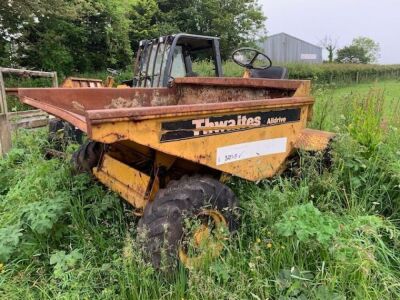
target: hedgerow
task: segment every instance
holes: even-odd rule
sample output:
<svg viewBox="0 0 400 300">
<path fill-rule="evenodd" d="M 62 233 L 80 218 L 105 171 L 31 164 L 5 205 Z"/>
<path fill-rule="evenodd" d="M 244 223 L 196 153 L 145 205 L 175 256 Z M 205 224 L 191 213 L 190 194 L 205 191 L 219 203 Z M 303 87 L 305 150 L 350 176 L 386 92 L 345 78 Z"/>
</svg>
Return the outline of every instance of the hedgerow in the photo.
<svg viewBox="0 0 400 300">
<path fill-rule="evenodd" d="M 350 84 L 368 82 L 372 82 L 377 80 L 394 79 L 400 79 L 400 65 L 377 65 L 355 64 L 283 64 L 283 66 L 287 67 L 289 79 L 311 80 L 315 83 L 320 84 Z M 239 77 L 243 76 L 244 69 L 231 61 L 226 61 L 223 66 L 224 75 L 230 77 Z M 195 65 L 195 71 L 204 76 L 213 76 L 213 70 L 211 65 L 207 62 L 197 62 Z M 278 62 L 273 65 L 280 65 Z"/>
<path fill-rule="evenodd" d="M 292 79 L 308 79 L 312 80 L 316 83 L 320 83 L 324 84 L 331 83 L 348 83 L 346 84 L 366 82 L 375 80 L 394 79 L 400 79 L 400 65 L 379 65 L 357 64 L 288 64 L 287 66 L 289 70 L 289 77 Z"/>
</svg>

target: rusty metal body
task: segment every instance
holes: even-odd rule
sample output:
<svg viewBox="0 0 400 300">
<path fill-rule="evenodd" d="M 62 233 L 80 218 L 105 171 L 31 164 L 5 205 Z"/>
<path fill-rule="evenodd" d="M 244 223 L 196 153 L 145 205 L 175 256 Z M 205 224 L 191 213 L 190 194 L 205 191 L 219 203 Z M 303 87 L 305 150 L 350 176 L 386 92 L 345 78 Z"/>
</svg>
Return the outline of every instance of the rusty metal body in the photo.
<svg viewBox="0 0 400 300">
<path fill-rule="evenodd" d="M 207 173 L 217 177 L 225 174 L 229 174 L 253 181 L 269 178 L 281 172 L 285 167 L 287 158 L 297 149 L 313 150 L 317 151 L 325 149 L 333 134 L 306 129 L 307 122 L 311 116 L 314 100 L 310 95 L 310 81 L 252 79 L 242 78 L 177 78 L 170 88 L 129 88 L 125 89 L 107 88 L 19 89 L 19 95 L 22 102 L 43 110 L 71 123 L 86 133 L 90 139 L 109 145 L 98 166 L 93 170 L 95 176 L 137 208 L 143 208 L 154 196 L 158 189 L 164 187 L 168 180 L 178 178 L 184 174 Z"/>
</svg>

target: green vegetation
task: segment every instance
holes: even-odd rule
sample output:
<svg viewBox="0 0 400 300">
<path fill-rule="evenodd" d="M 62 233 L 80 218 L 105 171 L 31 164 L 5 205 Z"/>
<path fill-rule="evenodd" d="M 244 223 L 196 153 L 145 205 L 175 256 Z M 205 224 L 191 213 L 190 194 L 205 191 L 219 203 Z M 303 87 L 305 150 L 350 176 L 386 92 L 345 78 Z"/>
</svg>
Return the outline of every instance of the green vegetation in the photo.
<svg viewBox="0 0 400 300">
<path fill-rule="evenodd" d="M 354 38 L 351 44 L 342 48 L 342 49 L 337 50 L 337 57 L 336 61 L 340 63 L 361 63 L 365 64 L 372 63 L 376 63 L 380 55 L 380 45 L 370 38 L 366 37 L 357 37 L 359 38 Z M 332 62 L 331 58 L 329 62 Z"/>
<path fill-rule="evenodd" d="M 375 115 L 376 121 L 386 128 L 392 124 L 396 124 L 399 122 L 400 108 L 400 80 L 388 80 L 386 81 L 378 81 L 370 83 L 364 83 L 356 85 L 348 85 L 337 88 L 333 85 L 323 85 L 315 86 L 314 93 L 318 100 L 315 105 L 314 110 L 314 118 L 312 124 L 313 127 L 332 131 L 337 131 L 337 126 L 342 122 L 350 122 L 361 118 L 366 114 Z M 381 100 L 377 102 L 373 100 L 377 98 Z M 365 112 L 364 109 L 369 109 L 369 112 Z M 366 108 L 365 103 L 369 104 Z"/>
<path fill-rule="evenodd" d="M 314 84 L 322 84 L 347 85 L 357 83 L 373 82 L 377 80 L 400 79 L 400 65 L 374 65 L 352 64 L 288 64 L 285 65 L 288 69 L 290 79 L 305 79 L 312 80 Z M 243 74 L 243 68 L 228 60 L 223 65 L 224 75 L 230 77 L 241 77 Z M 194 70 L 203 76 L 213 76 L 213 71 L 211 65 L 206 61 L 202 61 L 194 63 Z"/>
<path fill-rule="evenodd" d="M 45 160 L 43 152 L 47 146 L 45 130 L 17 132 L 14 142 L 14 148 L 0 164 L 0 298 L 11 299 L 277 299 L 400 299 L 400 221 L 400 137 L 399 133 L 400 115 L 397 109 L 399 100 L 399 84 L 395 81 L 385 81 L 371 85 L 360 85 L 334 89 L 317 88 L 313 127 L 337 131 L 339 135 L 333 149 L 334 161 L 332 169 L 318 175 L 320 158 L 302 154 L 299 178 L 277 177 L 257 184 L 235 179 L 229 183 L 241 200 L 241 223 L 239 231 L 227 242 L 223 256 L 200 269 L 180 270 L 172 277 L 161 276 L 142 260 L 140 249 L 136 242 L 136 219 L 127 205 L 116 196 L 85 175 L 72 176 L 68 159 Z M 76 146 L 71 146 L 66 152 L 70 155 Z"/>
<path fill-rule="evenodd" d="M 288 64 L 289 74 L 290 79 L 311 79 L 314 83 L 323 84 L 349 84 L 367 82 L 372 82 L 376 80 L 393 79 L 400 79 L 400 65 L 374 65 L 352 64 L 324 64 L 320 65 L 300 64 Z"/>
<path fill-rule="evenodd" d="M 133 62 L 133 53 L 138 47 L 139 41 L 143 39 L 155 38 L 162 35 L 184 32 L 221 37 L 222 54 L 225 58 L 235 47 L 253 42 L 264 33 L 264 16 L 257 0 L 227 0 L 222 2 L 215 0 L 188 1 L 144 0 L 81 0 L 77 1 L 61 0 L 30 0 L 28 5 L 24 0 L 5 0 L 0 2 L 0 65 L 4 67 L 21 66 L 30 69 L 41 69 L 67 75 L 76 72 L 80 73 L 104 70 L 108 67 L 125 69 Z"/>
</svg>

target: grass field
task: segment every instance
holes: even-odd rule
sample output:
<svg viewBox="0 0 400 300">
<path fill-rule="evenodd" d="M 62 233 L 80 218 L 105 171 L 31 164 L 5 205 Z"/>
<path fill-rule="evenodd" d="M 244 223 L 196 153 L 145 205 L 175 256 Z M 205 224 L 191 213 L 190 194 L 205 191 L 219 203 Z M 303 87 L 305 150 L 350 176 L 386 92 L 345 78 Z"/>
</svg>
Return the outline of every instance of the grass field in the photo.
<svg viewBox="0 0 400 300">
<path fill-rule="evenodd" d="M 336 87 L 333 85 L 317 85 L 314 89 L 314 94 L 317 99 L 315 110 L 314 120 L 312 126 L 320 129 L 331 130 L 335 130 L 335 127 L 348 112 L 357 108 L 352 106 L 358 106 L 362 107 L 369 98 L 372 101 L 377 98 L 381 99 L 376 103 L 383 107 L 373 107 L 378 115 L 382 117 L 382 124 L 395 122 L 398 117 L 400 107 L 400 80 L 391 80 L 389 81 L 378 81 L 370 83 L 364 83 L 356 85 L 348 85 Z"/>
<path fill-rule="evenodd" d="M 338 88 L 316 87 L 314 93 L 317 99 L 312 127 L 336 131 L 339 135 L 333 149 L 334 163 L 332 169 L 320 175 L 318 171 L 319 158 L 301 154 L 301 171 L 297 179 L 279 177 L 255 184 L 233 178 L 229 184 L 241 200 L 241 227 L 226 244 L 223 256 L 199 269 L 187 270 L 181 269 L 173 276 L 161 276 L 143 261 L 136 239 L 135 225 L 137 221 L 132 212 L 116 195 L 108 191 L 85 175 L 72 176 L 68 160 L 44 160 L 43 149 L 47 147 L 45 131 L 20 131 L 15 138 L 14 149 L 0 163 L 0 299 L 400 299 L 400 136 L 399 131 L 400 115 L 397 104 L 400 100 L 400 82 L 385 81 L 377 83 Z M 72 146 L 66 151 L 70 155 L 76 146 Z"/>
</svg>

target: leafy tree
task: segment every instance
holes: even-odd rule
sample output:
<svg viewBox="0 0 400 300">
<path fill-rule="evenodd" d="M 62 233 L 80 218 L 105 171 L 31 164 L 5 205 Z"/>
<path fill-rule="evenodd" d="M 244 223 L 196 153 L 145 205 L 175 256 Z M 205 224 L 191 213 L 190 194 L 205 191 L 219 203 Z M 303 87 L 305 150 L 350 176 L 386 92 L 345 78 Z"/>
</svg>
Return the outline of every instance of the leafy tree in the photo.
<svg viewBox="0 0 400 300">
<path fill-rule="evenodd" d="M 165 22 L 161 18 L 161 12 L 158 5 L 156 0 L 137 0 L 134 5 L 129 17 L 133 25 L 129 33 L 130 38 L 131 42 L 131 46 L 134 51 L 138 48 L 140 40 L 158 37 L 158 36 L 170 34 L 179 31 L 178 27 L 176 25 Z"/>
<path fill-rule="evenodd" d="M 105 17 L 105 21 L 104 25 L 107 50 L 107 58 L 106 62 L 110 65 L 119 68 L 123 67 L 131 63 L 133 54 L 130 41 L 130 31 L 135 25 L 129 17 L 136 4 L 137 0 L 106 0 L 96 1 L 93 2 L 102 2 L 104 6 L 103 12 Z"/>
<path fill-rule="evenodd" d="M 367 37 L 359 37 L 353 39 L 351 45 L 345 47 L 337 51 L 337 61 L 344 63 L 365 63 L 363 64 L 373 63 L 377 61 L 380 55 L 380 45 L 371 39 Z"/>
<path fill-rule="evenodd" d="M 376 42 L 370 38 L 366 37 L 358 37 L 354 39 L 353 40 L 351 45 L 354 46 L 362 48 L 366 53 L 366 57 L 368 58 L 368 63 L 376 63 L 380 56 L 380 47 L 379 43 Z"/>
<path fill-rule="evenodd" d="M 340 63 L 361 63 L 365 64 L 369 63 L 369 59 L 367 55 L 368 53 L 362 48 L 358 46 L 350 45 L 338 50 L 337 53 L 337 57 L 336 61 Z"/>
<path fill-rule="evenodd" d="M 0 63 L 7 66 L 14 65 L 35 69 L 54 70 L 65 74 L 103 70 L 107 67 L 124 68 L 132 63 L 133 53 L 132 49 L 137 49 L 139 40 L 182 31 L 195 34 L 220 36 L 222 53 L 225 58 L 237 46 L 254 41 L 264 28 L 263 23 L 265 19 L 257 0 L 197 0 L 193 1 L 179 0 L 174 1 L 160 0 L 1 0 L 0 5 Z"/>
<path fill-rule="evenodd" d="M 130 44 L 129 33 L 132 24 L 128 17 L 135 0 L 116 0 L 108 1 L 82 0 L 73 2 L 64 0 L 48 1 L 32 1 L 32 6 L 22 7 L 25 1 L 17 0 L 12 6 L 11 12 L 13 17 L 6 16 L 6 9 L 0 10 L 0 19 L 3 29 L 3 36 L 16 46 L 18 64 L 35 69 L 55 70 L 65 74 L 73 72 L 83 72 L 97 70 L 103 70 L 109 66 L 120 68 L 124 67 L 132 61 L 132 53 Z M 60 6 L 53 9 L 49 8 L 55 4 Z M 43 3 L 42 8 L 37 2 Z M 23 20 L 18 22 L 14 20 Z"/>
<path fill-rule="evenodd" d="M 1 37 L 0 38 L 0 66 L 9 65 L 11 65 L 10 57 L 11 53 L 11 47 L 10 42 L 5 39 Z"/>
<path fill-rule="evenodd" d="M 7 57 L 12 57 L 12 61 L 5 62 L 5 65 L 9 65 L 22 66 L 35 69 L 42 69 L 64 71 L 71 69 L 73 59 L 70 53 L 70 48 L 74 45 L 64 37 L 71 31 L 71 23 L 77 18 L 78 6 L 64 0 L 33 0 L 29 1 L 23 0 L 5 0 L 0 3 L 0 38 L 9 42 Z"/>
<path fill-rule="evenodd" d="M 189 33 L 216 36 L 221 37 L 221 53 L 223 58 L 227 58 L 234 48 L 245 43 L 251 43 L 256 41 L 262 32 L 263 34 L 265 17 L 257 0 L 226 0 L 222 1 L 216 0 L 202 0 L 190 1 L 180 0 L 174 1 L 162 0 L 158 0 L 161 16 L 164 22 L 176 26 L 180 31 Z"/>
<path fill-rule="evenodd" d="M 55 16 L 60 16 L 71 17 L 76 15 L 75 6 L 68 1 L 62 0 L 2 0 L 0 3 L 0 37 L 10 42 L 18 39 L 21 35 L 21 33 L 27 25 L 38 22 L 40 17 L 51 18 Z"/>
</svg>

